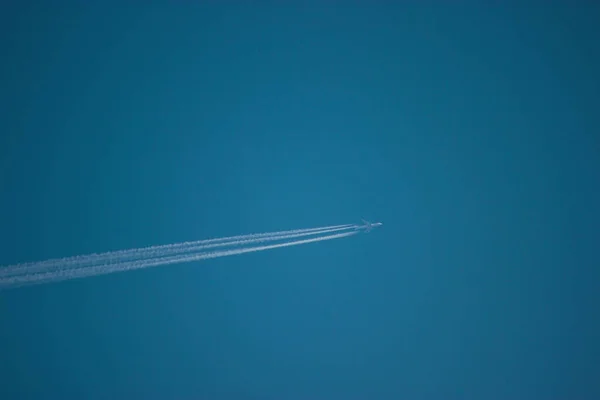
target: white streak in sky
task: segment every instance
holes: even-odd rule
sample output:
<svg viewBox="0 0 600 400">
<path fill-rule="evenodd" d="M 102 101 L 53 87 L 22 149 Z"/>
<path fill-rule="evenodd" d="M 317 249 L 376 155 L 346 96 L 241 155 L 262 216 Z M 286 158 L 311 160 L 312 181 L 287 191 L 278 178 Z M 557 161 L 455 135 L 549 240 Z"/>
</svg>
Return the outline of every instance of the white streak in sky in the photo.
<svg viewBox="0 0 600 400">
<path fill-rule="evenodd" d="M 235 255 L 334 239 L 351 236 L 358 233 L 359 226 L 353 225 L 341 225 L 329 227 L 278 232 L 266 234 L 243 235 L 229 238 L 213 239 L 206 241 L 189 242 L 171 245 L 155 246 L 144 249 L 137 249 L 108 253 L 103 255 L 119 254 L 119 257 L 91 258 L 85 258 L 98 255 L 82 256 L 60 259 L 67 262 L 58 270 L 56 264 L 45 262 L 14 265 L 10 273 L 0 274 L 0 288 L 12 288 L 27 285 L 54 282 L 71 279 L 151 267 L 156 266 L 167 265 Z M 240 246 L 255 243 L 284 240 L 305 236 L 335 232 L 353 228 L 353 231 L 306 239 L 266 245 L 249 247 L 242 247 L 210 252 L 199 252 L 210 248 L 225 246 Z"/>
<path fill-rule="evenodd" d="M 237 246 L 276 240 L 281 240 L 351 229 L 355 226 L 351 224 L 317 228 L 301 229 L 267 233 L 241 235 L 223 238 L 203 240 L 142 248 L 76 256 L 31 263 L 18 264 L 4 267 L 0 267 L 0 279 L 10 276 L 77 268 L 102 264 L 122 262 L 128 260 L 137 260 L 143 258 L 153 258 L 182 253 L 195 252 L 206 249 L 221 247 Z"/>
</svg>

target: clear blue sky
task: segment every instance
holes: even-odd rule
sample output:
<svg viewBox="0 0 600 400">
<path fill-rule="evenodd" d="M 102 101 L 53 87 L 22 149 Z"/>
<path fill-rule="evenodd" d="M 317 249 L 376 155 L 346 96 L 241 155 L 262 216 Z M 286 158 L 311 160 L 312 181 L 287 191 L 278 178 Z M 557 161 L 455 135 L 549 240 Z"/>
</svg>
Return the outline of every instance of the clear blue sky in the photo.
<svg viewBox="0 0 600 400">
<path fill-rule="evenodd" d="M 138 7 L 24 2 L 0 6 L 0 265 L 218 236 L 358 222 L 362 216 L 385 224 L 368 235 L 285 249 L 0 292 L 0 399 L 431 399 L 600 399 L 600 356 L 598 227 L 600 223 L 600 100 L 599 6 L 557 6 L 558 2 L 481 7 L 397 2 L 396 6 L 295 6 L 222 6 L 166 1 Z"/>
</svg>

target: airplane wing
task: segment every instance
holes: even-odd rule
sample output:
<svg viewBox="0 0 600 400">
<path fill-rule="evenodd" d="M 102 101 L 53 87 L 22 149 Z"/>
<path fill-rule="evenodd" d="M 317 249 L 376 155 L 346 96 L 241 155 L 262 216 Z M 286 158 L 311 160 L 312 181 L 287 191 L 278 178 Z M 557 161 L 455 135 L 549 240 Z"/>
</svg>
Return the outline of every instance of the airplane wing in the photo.
<svg viewBox="0 0 600 400">
<path fill-rule="evenodd" d="M 372 228 L 372 226 L 370 222 L 364 219 L 361 219 L 365 226 L 365 231 L 369 233 Z"/>
</svg>

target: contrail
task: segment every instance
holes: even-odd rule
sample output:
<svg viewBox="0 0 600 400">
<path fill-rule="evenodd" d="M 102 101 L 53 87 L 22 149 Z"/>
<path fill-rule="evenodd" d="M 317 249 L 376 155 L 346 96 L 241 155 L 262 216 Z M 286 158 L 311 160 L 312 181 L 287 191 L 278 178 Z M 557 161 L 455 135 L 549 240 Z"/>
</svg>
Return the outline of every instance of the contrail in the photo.
<svg viewBox="0 0 600 400">
<path fill-rule="evenodd" d="M 219 247 L 237 246 L 268 241 L 288 239 L 305 236 L 327 233 L 355 228 L 352 224 L 315 228 L 301 229 L 266 233 L 250 234 L 221 238 L 202 240 L 141 248 L 62 258 L 30 263 L 18 264 L 0 268 L 0 279 L 11 276 L 47 272 L 54 270 L 70 269 L 109 263 L 118 263 L 128 260 L 138 260 L 144 258 L 153 258 L 182 253 L 196 252 L 202 250 Z"/>
<path fill-rule="evenodd" d="M 159 250 L 168 250 L 195 246 L 203 244 L 207 244 L 223 242 L 228 242 L 253 238 L 275 236 L 305 232 L 317 231 L 330 229 L 347 228 L 354 226 L 353 224 L 348 224 L 344 225 L 330 226 L 318 228 L 309 228 L 275 232 L 247 234 L 221 238 L 217 238 L 171 244 L 163 245 L 151 246 L 143 248 L 139 248 L 76 256 L 46 260 L 46 261 L 18 264 L 13 266 L 3 267 L 4 270 L 43 265 L 49 266 L 54 265 L 63 265 L 66 263 L 71 263 L 77 261 L 91 262 L 93 260 L 104 260 L 110 258 L 118 258 L 122 256 L 135 257 L 140 256 L 144 253 L 153 253 Z"/>
<path fill-rule="evenodd" d="M 45 272 L 34 274 L 27 274 L 0 278 L 0 288 L 13 288 L 26 285 L 55 282 L 71 279 L 87 277 L 98 275 L 144 268 L 195 261 L 261 251 L 278 248 L 336 239 L 354 235 L 359 232 L 355 230 L 353 231 L 318 237 L 281 243 L 266 245 L 209 252 L 203 252 L 195 254 L 182 254 L 171 256 L 129 261 L 112 264 L 96 265 L 74 269 Z"/>
</svg>

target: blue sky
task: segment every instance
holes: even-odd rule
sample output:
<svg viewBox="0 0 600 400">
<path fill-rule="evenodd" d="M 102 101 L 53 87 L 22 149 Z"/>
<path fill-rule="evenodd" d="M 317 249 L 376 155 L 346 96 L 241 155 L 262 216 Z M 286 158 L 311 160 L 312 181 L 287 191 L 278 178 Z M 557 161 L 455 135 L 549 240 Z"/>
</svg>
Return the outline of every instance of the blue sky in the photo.
<svg viewBox="0 0 600 400">
<path fill-rule="evenodd" d="M 598 7 L 525 4 L 500 6 L 388 4 L 245 6 L 156 2 L 151 6 L 12 4 L 0 11 L 1 84 L 0 155 L 0 265 L 219 236 L 358 222 L 361 217 L 385 222 L 370 234 L 330 242 L 0 292 L 0 399 L 53 398 L 368 399 L 401 398 L 600 398 L 599 370 L 598 273 L 597 227 L 600 223 L 600 181 Z"/>
</svg>

